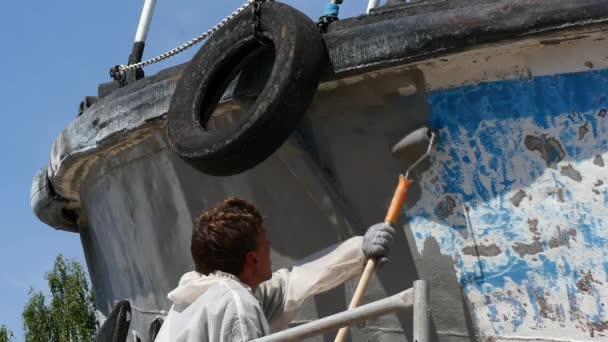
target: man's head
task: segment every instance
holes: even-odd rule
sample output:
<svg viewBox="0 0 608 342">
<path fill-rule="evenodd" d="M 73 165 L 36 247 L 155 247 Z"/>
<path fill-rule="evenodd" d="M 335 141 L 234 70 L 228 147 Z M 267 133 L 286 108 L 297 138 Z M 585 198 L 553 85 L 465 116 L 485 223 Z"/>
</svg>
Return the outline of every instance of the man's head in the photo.
<svg viewBox="0 0 608 342">
<path fill-rule="evenodd" d="M 237 198 L 230 198 L 205 211 L 199 216 L 194 225 L 191 244 L 191 252 L 195 265 L 196 271 L 207 275 L 212 272 L 217 270 L 232 274 L 238 277 L 244 282 L 253 287 L 271 277 L 270 244 L 265 235 L 262 216 L 252 204 Z"/>
</svg>

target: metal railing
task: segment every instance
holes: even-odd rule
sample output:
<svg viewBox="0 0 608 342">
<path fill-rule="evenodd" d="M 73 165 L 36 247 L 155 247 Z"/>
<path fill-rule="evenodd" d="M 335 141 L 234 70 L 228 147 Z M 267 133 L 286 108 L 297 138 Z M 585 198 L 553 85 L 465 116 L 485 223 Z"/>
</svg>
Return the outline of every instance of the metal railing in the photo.
<svg viewBox="0 0 608 342">
<path fill-rule="evenodd" d="M 413 288 L 408 289 L 395 295 L 349 310 L 323 318 L 289 329 L 266 336 L 252 341 L 257 342 L 300 341 L 299 340 L 337 330 L 345 326 L 349 326 L 355 323 L 390 313 L 413 307 L 414 316 L 413 323 L 413 342 L 428 342 L 430 333 L 429 328 L 430 313 L 428 303 L 428 293 L 426 281 L 422 280 L 414 281 Z"/>
</svg>

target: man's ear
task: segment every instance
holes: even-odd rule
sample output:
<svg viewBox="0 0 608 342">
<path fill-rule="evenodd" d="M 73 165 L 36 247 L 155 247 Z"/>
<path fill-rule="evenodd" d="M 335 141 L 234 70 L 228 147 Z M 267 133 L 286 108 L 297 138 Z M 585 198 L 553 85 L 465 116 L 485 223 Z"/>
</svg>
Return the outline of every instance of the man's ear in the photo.
<svg viewBox="0 0 608 342">
<path fill-rule="evenodd" d="M 256 251 L 251 251 L 246 254 L 246 258 L 245 263 L 250 265 L 253 266 L 257 265 L 258 263 L 259 262 L 257 253 L 254 252 Z"/>
</svg>

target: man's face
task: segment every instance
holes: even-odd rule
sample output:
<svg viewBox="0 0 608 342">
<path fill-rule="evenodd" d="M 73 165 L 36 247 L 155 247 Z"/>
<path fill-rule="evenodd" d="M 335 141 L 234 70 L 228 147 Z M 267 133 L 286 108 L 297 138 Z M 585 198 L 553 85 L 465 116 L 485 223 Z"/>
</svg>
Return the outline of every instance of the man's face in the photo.
<svg viewBox="0 0 608 342">
<path fill-rule="evenodd" d="M 271 261 L 270 254 L 271 244 L 269 240 L 267 239 L 265 230 L 262 226 L 258 230 L 258 245 L 255 252 L 256 252 L 258 259 L 258 267 L 256 271 L 260 277 L 262 281 L 269 280 L 272 276 Z"/>
</svg>

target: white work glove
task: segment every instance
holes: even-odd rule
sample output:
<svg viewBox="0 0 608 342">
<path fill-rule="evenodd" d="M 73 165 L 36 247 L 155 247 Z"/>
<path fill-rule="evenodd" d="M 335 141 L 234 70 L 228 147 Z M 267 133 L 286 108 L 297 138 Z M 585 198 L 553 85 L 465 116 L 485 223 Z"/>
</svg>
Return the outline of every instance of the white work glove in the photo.
<svg viewBox="0 0 608 342">
<path fill-rule="evenodd" d="M 379 223 L 370 227 L 365 234 L 362 248 L 364 255 L 368 258 L 375 258 L 378 266 L 381 266 L 388 262 L 388 254 L 396 233 L 394 229 L 388 223 Z"/>
</svg>

